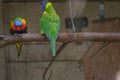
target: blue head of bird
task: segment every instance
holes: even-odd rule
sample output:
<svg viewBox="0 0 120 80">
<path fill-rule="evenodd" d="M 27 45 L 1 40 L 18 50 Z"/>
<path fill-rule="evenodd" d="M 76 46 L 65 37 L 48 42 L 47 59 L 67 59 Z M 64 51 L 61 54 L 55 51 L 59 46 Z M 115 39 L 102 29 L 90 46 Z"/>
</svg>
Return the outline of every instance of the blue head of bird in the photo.
<svg viewBox="0 0 120 80">
<path fill-rule="evenodd" d="M 46 9 L 46 5 L 48 1 L 47 0 L 43 0 L 40 4 L 43 11 L 47 10 Z"/>
<path fill-rule="evenodd" d="M 22 26 L 22 20 L 20 18 L 16 18 L 14 22 L 14 24 L 17 28 L 18 27 Z"/>
</svg>

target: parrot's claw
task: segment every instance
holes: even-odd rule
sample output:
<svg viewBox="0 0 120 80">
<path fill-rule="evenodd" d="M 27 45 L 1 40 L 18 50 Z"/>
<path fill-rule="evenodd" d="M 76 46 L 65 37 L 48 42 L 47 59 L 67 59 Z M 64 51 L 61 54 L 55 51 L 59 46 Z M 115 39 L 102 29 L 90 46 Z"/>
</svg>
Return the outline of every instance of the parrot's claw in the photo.
<svg viewBox="0 0 120 80">
<path fill-rule="evenodd" d="M 44 35 L 44 31 L 41 30 L 40 33 L 42 35 Z"/>
</svg>

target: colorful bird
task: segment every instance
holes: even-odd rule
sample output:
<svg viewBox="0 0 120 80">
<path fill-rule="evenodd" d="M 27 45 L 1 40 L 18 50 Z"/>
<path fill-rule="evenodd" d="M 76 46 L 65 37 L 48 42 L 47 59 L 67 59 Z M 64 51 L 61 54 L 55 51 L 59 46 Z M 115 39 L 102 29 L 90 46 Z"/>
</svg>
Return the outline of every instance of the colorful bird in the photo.
<svg viewBox="0 0 120 80">
<path fill-rule="evenodd" d="M 50 41 L 50 43 L 52 50 L 52 55 L 55 56 L 56 54 L 56 40 L 58 36 L 60 28 L 60 19 L 53 6 L 52 3 L 46 0 L 45 0 L 41 2 L 41 7 L 43 11 L 43 13 L 40 20 L 41 29 L 40 33 L 43 34 L 45 34 Z"/>
<path fill-rule="evenodd" d="M 13 36 L 14 35 L 20 34 L 27 33 L 27 24 L 25 19 L 21 17 L 19 17 L 19 16 L 15 18 L 11 21 L 10 26 L 10 32 Z M 18 59 L 20 57 L 22 45 L 22 42 L 17 42 L 16 45 L 17 50 L 18 54 Z"/>
</svg>

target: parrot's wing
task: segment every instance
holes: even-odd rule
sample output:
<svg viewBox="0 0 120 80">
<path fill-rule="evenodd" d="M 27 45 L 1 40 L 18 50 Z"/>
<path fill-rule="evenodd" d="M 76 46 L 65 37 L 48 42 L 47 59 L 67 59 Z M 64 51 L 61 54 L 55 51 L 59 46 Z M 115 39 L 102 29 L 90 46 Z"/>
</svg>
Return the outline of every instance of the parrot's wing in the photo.
<svg viewBox="0 0 120 80">
<path fill-rule="evenodd" d="M 55 25 L 58 32 L 59 32 L 60 28 L 60 19 L 58 15 L 56 15 Z"/>
<path fill-rule="evenodd" d="M 49 23 L 48 19 L 47 21 L 48 17 L 47 18 L 48 14 L 43 14 L 40 20 L 40 22 L 41 28 L 46 35 L 47 35 L 47 34 L 49 30 L 48 25 L 49 27 Z"/>
<path fill-rule="evenodd" d="M 45 33 L 48 38 L 50 39 L 51 34 L 50 36 L 51 32 L 52 31 L 50 31 L 52 27 L 56 29 L 57 33 L 59 33 L 60 25 L 60 18 L 56 15 L 52 15 L 52 16 L 46 13 L 47 14 L 43 14 L 40 20 L 40 24 L 42 29 Z"/>
<path fill-rule="evenodd" d="M 53 14 L 50 18 L 49 25 L 51 29 L 52 30 L 48 32 L 51 32 L 48 34 L 52 34 L 50 35 L 51 37 L 54 36 L 55 40 L 57 38 L 60 28 L 60 19 L 58 15 L 57 14 Z M 49 28 L 49 30 L 50 30 L 50 29 Z M 55 31 L 52 31 L 53 30 Z"/>
</svg>

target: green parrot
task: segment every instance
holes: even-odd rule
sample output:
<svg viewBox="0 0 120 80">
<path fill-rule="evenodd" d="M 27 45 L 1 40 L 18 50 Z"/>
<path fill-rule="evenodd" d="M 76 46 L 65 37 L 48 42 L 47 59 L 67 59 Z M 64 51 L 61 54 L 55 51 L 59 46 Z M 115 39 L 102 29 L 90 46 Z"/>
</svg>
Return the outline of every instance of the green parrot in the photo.
<svg viewBox="0 0 120 80">
<path fill-rule="evenodd" d="M 55 56 L 56 54 L 56 40 L 58 36 L 60 28 L 60 19 L 55 10 L 51 2 L 50 2 L 46 0 L 45 0 L 41 2 L 41 7 L 43 11 L 43 15 L 41 17 L 40 21 L 41 29 L 40 33 L 43 34 L 47 35 L 46 36 L 50 41 L 50 43 L 52 51 L 52 55 Z"/>
</svg>

